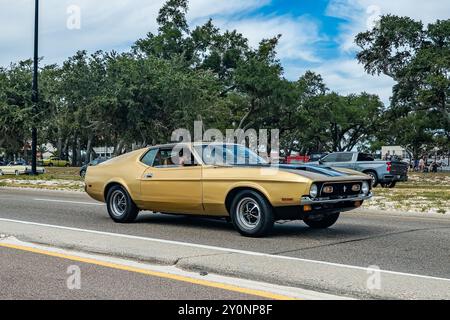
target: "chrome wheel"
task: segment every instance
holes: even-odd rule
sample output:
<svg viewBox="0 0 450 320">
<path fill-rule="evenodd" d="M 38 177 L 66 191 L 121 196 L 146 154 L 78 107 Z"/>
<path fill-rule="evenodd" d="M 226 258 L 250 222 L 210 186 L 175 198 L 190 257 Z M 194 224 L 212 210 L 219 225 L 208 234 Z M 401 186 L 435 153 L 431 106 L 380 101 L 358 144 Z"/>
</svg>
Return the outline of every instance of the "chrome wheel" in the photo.
<svg viewBox="0 0 450 320">
<path fill-rule="evenodd" d="M 378 179 L 376 174 L 372 172 L 367 172 L 366 174 L 370 176 L 371 177 L 371 181 L 372 187 L 376 187 L 378 184 Z"/>
<path fill-rule="evenodd" d="M 115 190 L 111 196 L 111 210 L 113 215 L 117 217 L 121 217 L 122 216 L 126 213 L 127 207 L 127 202 L 126 195 L 120 190 Z"/>
<path fill-rule="evenodd" d="M 261 211 L 259 206 L 257 202 L 252 198 L 248 197 L 241 199 L 236 207 L 236 217 L 240 225 L 246 229 L 251 230 L 257 227 L 260 222 L 261 218 Z"/>
</svg>

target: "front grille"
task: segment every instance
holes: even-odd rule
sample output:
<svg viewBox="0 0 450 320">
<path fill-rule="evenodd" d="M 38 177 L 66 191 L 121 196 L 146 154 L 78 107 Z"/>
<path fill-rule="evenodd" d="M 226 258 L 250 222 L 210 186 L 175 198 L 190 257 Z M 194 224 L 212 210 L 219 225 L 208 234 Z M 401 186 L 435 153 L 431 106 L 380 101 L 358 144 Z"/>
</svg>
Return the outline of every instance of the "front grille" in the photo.
<svg viewBox="0 0 450 320">
<path fill-rule="evenodd" d="M 344 196 L 353 196 L 357 195 L 361 193 L 361 189 L 362 183 L 360 182 L 346 182 L 344 183 L 324 183 L 321 188 L 320 195 L 320 197 L 334 198 Z M 334 190 L 330 193 L 326 193 L 324 192 L 324 188 L 328 186 L 332 186 Z M 354 185 L 358 185 L 359 187 L 357 191 L 353 191 L 352 188 Z"/>
</svg>

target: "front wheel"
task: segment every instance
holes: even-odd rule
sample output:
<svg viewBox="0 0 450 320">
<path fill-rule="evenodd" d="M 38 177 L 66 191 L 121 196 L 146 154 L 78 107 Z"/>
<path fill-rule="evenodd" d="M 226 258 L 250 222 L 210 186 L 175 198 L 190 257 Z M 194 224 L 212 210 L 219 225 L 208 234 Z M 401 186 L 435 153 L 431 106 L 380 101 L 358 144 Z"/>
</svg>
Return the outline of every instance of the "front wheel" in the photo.
<svg viewBox="0 0 450 320">
<path fill-rule="evenodd" d="M 335 224 L 338 219 L 340 215 L 339 211 L 338 213 L 334 213 L 329 215 L 324 216 L 320 218 L 314 218 L 314 216 L 306 218 L 303 221 L 310 227 L 314 229 L 325 229 Z"/>
<path fill-rule="evenodd" d="M 232 223 L 239 233 L 242 235 L 250 237 L 260 237 L 268 234 L 272 230 L 274 223 L 274 216 L 272 207 L 265 197 L 253 190 L 243 190 L 236 195 L 231 205 L 230 215 Z"/>
<path fill-rule="evenodd" d="M 384 188 L 394 188 L 396 185 L 396 181 L 392 181 L 387 183 L 383 183 L 380 185 Z"/>
<path fill-rule="evenodd" d="M 126 223 L 133 222 L 136 218 L 139 211 L 137 207 L 131 198 L 128 193 L 122 186 L 116 185 L 111 188 L 108 192 L 107 197 L 107 209 L 110 216 L 112 220 L 118 223 Z"/>
</svg>

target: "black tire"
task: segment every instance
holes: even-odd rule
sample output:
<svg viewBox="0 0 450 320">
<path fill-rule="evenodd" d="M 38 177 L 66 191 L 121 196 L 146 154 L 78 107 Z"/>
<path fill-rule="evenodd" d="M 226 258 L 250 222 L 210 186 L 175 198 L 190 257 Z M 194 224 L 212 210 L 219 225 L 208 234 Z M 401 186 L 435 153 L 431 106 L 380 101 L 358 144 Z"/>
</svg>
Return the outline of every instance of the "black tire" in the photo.
<svg viewBox="0 0 450 320">
<path fill-rule="evenodd" d="M 374 188 L 378 185 L 379 181 L 378 183 L 378 178 L 376 172 L 372 171 L 368 171 L 363 173 L 365 173 L 365 174 L 370 176 L 372 180 L 372 188 Z"/>
<path fill-rule="evenodd" d="M 394 188 L 396 185 L 396 181 L 390 181 L 392 182 L 385 183 L 381 183 L 381 186 L 384 188 Z"/>
<path fill-rule="evenodd" d="M 322 218 L 318 219 L 310 218 L 306 218 L 303 220 L 305 224 L 314 229 L 325 229 L 335 224 L 338 219 L 340 215 L 339 211 L 338 213 L 334 213 L 329 215 L 326 215 Z"/>
<path fill-rule="evenodd" d="M 126 190 L 122 186 L 116 185 L 112 187 L 108 192 L 106 201 L 108 213 L 112 220 L 118 223 L 128 223 L 133 222 L 136 218 L 139 212 L 139 210 L 135 204 Z M 118 203 L 120 197 L 120 208 Z M 123 198 L 123 203 L 122 200 L 122 196 Z"/>
<path fill-rule="evenodd" d="M 234 198 L 231 204 L 230 215 L 232 223 L 235 228 L 241 235 L 251 237 L 261 237 L 269 234 L 273 227 L 274 223 L 274 219 L 273 208 L 266 198 L 257 192 L 252 190 L 242 190 Z M 250 207 L 256 205 L 250 212 L 247 212 Z M 247 208 L 246 212 L 243 211 Z"/>
<path fill-rule="evenodd" d="M 49 167 L 53 167 L 53 163 L 49 163 L 48 166 Z"/>
<path fill-rule="evenodd" d="M 84 179 L 86 175 L 86 170 L 82 170 L 80 173 L 80 177 Z"/>
</svg>

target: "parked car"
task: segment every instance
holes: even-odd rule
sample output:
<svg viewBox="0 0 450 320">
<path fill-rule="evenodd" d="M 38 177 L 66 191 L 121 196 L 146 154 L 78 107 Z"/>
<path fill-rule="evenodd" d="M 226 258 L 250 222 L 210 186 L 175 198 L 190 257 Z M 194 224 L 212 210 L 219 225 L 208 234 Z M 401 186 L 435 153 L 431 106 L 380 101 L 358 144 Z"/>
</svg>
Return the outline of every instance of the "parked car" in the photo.
<svg viewBox="0 0 450 320">
<path fill-rule="evenodd" d="M 327 153 L 313 153 L 311 154 L 310 154 L 309 158 L 309 162 L 314 162 L 318 161 L 327 155 L 329 154 Z"/>
<path fill-rule="evenodd" d="M 70 162 L 67 160 L 60 159 L 59 157 L 54 156 L 47 159 L 43 159 L 41 163 L 45 166 L 53 167 L 51 166 L 60 167 L 68 167 L 70 166 Z"/>
<path fill-rule="evenodd" d="M 309 156 L 297 155 L 295 156 L 288 156 L 286 159 L 286 163 L 289 164 L 300 164 L 305 163 L 309 161 L 311 161 L 310 160 Z"/>
<path fill-rule="evenodd" d="M 12 161 L 7 164 L 7 166 L 25 166 L 29 164 L 24 160 L 15 160 L 17 161 Z"/>
<path fill-rule="evenodd" d="M 372 186 L 375 187 L 379 184 L 383 187 L 393 188 L 398 181 L 407 181 L 408 164 L 402 161 L 397 160 L 385 161 L 381 160 L 375 161 L 371 155 L 357 152 L 334 152 L 324 157 L 317 162 L 318 164 L 336 168 L 346 168 L 358 171 L 366 174 L 370 176 L 372 180 Z"/>
<path fill-rule="evenodd" d="M 33 171 L 30 165 L 27 165 L 20 162 L 11 162 L 6 166 L 0 166 L 0 176 L 8 174 L 18 175 L 25 174 L 29 174 Z M 37 167 L 37 172 L 40 174 L 45 173 L 45 169 L 42 167 Z"/>
<path fill-rule="evenodd" d="M 276 220 L 303 220 L 310 228 L 328 228 L 336 222 L 341 212 L 357 208 L 367 199 L 371 198 L 371 178 L 359 172 L 342 168 L 335 169 L 305 164 L 301 165 L 271 165 L 252 151 L 243 145 L 217 143 L 213 144 L 186 143 L 180 152 L 173 144 L 151 147 L 131 152 L 95 166 L 88 167 L 85 179 L 85 190 L 92 198 L 107 204 L 107 210 L 113 221 L 120 223 L 134 222 L 140 210 L 176 214 L 187 214 L 220 217 L 230 219 L 237 231 L 246 236 L 262 236 L 270 232 Z"/>
<path fill-rule="evenodd" d="M 85 177 L 88 166 L 94 166 L 104 162 L 108 160 L 110 158 L 100 157 L 91 161 L 87 164 L 83 165 L 80 169 L 80 173 L 79 173 L 82 178 L 84 178 Z"/>
</svg>

